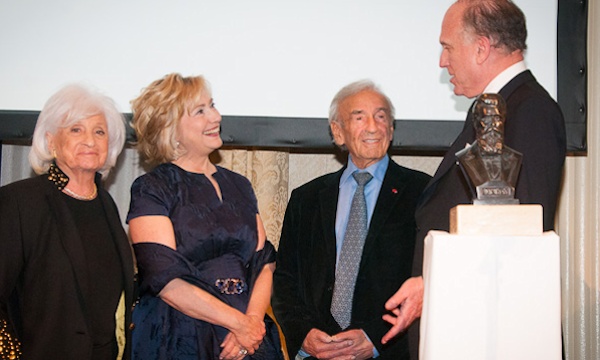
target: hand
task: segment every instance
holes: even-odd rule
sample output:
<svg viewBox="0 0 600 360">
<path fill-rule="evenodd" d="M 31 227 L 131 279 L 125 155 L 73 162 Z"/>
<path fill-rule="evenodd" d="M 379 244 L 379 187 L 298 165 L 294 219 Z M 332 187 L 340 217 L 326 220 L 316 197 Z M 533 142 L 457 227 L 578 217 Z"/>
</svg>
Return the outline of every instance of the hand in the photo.
<svg viewBox="0 0 600 360">
<path fill-rule="evenodd" d="M 236 338 L 232 333 L 228 333 L 221 345 L 222 349 L 218 359 L 225 360 L 240 360 L 246 357 L 249 351 L 239 344 Z"/>
<path fill-rule="evenodd" d="M 315 358 L 329 360 L 343 360 L 366 359 L 372 358 L 374 346 L 366 337 L 363 331 L 359 329 L 350 330 L 331 336 L 317 329 L 312 329 L 307 335 L 302 346 L 303 350 Z"/>
<path fill-rule="evenodd" d="M 242 348 L 247 350 L 248 354 L 252 355 L 259 346 L 263 339 L 266 333 L 265 325 L 263 319 L 253 315 L 243 315 L 242 320 L 239 326 L 231 330 L 236 340 Z"/>
<path fill-rule="evenodd" d="M 383 319 L 394 326 L 383 336 L 381 341 L 383 345 L 400 333 L 406 330 L 415 320 L 421 316 L 423 301 L 424 286 L 422 277 L 412 277 L 405 281 L 400 288 L 385 304 L 385 308 L 393 313 L 395 316 L 388 314 L 383 315 Z"/>
<path fill-rule="evenodd" d="M 304 342 L 302 342 L 302 349 L 313 357 L 320 359 L 326 359 L 322 354 L 326 352 L 329 352 L 352 345 L 353 344 L 334 342 L 332 337 L 328 334 L 320 330 L 312 328 L 308 333 L 304 339 Z"/>
<path fill-rule="evenodd" d="M 335 334 L 332 338 L 334 342 L 338 342 L 350 344 L 350 345 L 339 350 L 330 357 L 333 360 L 357 359 L 358 360 L 369 359 L 373 357 L 373 352 L 374 346 L 366 336 L 362 329 L 354 329 Z M 323 354 L 328 358 L 329 354 Z"/>
</svg>

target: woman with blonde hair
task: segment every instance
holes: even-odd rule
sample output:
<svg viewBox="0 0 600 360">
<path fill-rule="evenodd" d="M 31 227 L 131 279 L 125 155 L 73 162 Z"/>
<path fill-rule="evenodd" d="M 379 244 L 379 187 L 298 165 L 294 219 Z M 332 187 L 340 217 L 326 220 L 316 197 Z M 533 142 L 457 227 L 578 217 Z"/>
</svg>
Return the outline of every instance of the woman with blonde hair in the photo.
<svg viewBox="0 0 600 360">
<path fill-rule="evenodd" d="M 222 145 L 220 134 L 221 117 L 214 104 L 208 84 L 203 77 L 183 77 L 178 74 L 171 74 L 150 84 L 132 103 L 134 128 L 137 135 L 137 147 L 142 156 L 156 168 L 137 179 L 132 186 L 128 222 L 140 273 L 140 299 L 134 311 L 133 359 L 282 359 L 276 326 L 265 314 L 270 298 L 275 255 L 274 247 L 266 240 L 264 228 L 258 212 L 257 201 L 249 181 L 242 176 L 212 163 L 208 156 Z"/>
</svg>

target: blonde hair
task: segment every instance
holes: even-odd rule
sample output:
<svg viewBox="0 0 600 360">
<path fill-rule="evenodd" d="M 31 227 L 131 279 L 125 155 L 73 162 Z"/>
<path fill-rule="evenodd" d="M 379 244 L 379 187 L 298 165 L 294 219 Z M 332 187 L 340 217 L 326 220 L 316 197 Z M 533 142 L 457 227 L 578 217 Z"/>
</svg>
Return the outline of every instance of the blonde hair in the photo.
<svg viewBox="0 0 600 360">
<path fill-rule="evenodd" d="M 106 121 L 109 141 L 107 159 L 99 171 L 105 179 L 111 168 L 115 166 L 118 157 L 125 143 L 125 120 L 112 99 L 102 94 L 98 91 L 80 84 L 69 84 L 62 88 L 48 99 L 37 120 L 32 139 L 32 145 L 29 155 L 29 162 L 34 171 L 38 174 L 46 173 L 54 158 L 48 146 L 46 134 L 56 134 L 59 129 L 68 127 L 80 121 L 96 115 L 103 115 Z"/>
<path fill-rule="evenodd" d="M 211 95 L 210 85 L 202 76 L 184 77 L 177 73 L 171 73 L 147 86 L 137 98 L 131 101 L 133 115 L 132 126 L 136 133 L 137 139 L 136 146 L 138 150 L 148 163 L 155 165 L 172 161 L 182 155 L 179 149 L 176 137 L 178 125 L 183 115 L 188 112 L 192 104 L 198 101 L 204 95 Z"/>
</svg>

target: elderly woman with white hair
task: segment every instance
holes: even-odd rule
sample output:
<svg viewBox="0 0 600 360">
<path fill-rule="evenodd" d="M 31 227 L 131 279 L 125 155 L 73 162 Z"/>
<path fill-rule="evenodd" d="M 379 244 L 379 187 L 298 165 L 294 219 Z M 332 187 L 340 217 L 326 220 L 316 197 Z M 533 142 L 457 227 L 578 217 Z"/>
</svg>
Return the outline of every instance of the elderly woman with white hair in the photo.
<svg viewBox="0 0 600 360">
<path fill-rule="evenodd" d="M 0 316 L 7 321 L 8 329 L 20 340 L 23 359 L 116 359 L 120 352 L 128 359 L 128 341 L 122 342 L 120 351 L 117 339 L 118 327 L 128 339 L 131 307 L 133 303 L 134 271 L 132 251 L 114 202 L 109 193 L 101 188 L 101 181 L 115 164 L 125 142 L 124 119 L 110 98 L 81 85 L 73 84 L 62 88 L 48 100 L 40 114 L 34 132 L 29 160 L 33 169 L 39 176 L 10 184 L 0 188 Z"/>
</svg>

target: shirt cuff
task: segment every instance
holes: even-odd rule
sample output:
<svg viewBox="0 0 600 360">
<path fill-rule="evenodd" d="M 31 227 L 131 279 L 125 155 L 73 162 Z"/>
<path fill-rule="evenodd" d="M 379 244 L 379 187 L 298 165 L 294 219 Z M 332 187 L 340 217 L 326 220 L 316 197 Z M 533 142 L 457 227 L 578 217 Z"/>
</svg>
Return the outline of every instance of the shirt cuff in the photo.
<svg viewBox="0 0 600 360">
<path fill-rule="evenodd" d="M 311 356 L 307 353 L 301 348 L 298 352 L 299 353 L 295 356 L 295 360 L 303 360 Z"/>
<path fill-rule="evenodd" d="M 373 358 L 377 358 L 380 355 L 375 346 L 373 346 Z M 369 337 L 364 330 L 362 330 L 365 337 L 372 345 L 373 343 Z"/>
</svg>

